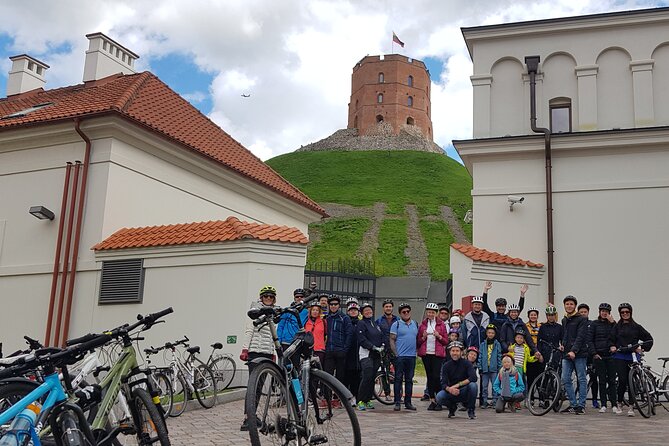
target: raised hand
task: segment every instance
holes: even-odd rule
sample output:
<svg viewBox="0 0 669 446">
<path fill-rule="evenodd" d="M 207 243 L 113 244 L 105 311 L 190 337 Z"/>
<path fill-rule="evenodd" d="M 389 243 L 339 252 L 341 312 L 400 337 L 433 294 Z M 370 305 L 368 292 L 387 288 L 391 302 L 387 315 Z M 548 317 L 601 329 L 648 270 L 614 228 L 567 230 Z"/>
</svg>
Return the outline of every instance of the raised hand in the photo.
<svg viewBox="0 0 669 446">
<path fill-rule="evenodd" d="M 520 288 L 520 293 L 521 297 L 524 297 L 526 292 L 528 291 L 529 287 L 527 284 L 523 284 Z"/>
<path fill-rule="evenodd" d="M 491 289 L 493 285 L 491 281 L 486 281 L 484 285 L 483 292 L 486 293 Z"/>
</svg>

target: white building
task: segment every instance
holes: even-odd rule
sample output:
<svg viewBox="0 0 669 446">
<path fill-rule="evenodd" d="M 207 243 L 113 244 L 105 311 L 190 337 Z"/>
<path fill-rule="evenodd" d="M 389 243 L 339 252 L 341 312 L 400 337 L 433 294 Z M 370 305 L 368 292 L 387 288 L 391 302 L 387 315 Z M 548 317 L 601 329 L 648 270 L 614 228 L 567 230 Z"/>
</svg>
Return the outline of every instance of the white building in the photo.
<svg viewBox="0 0 669 446">
<path fill-rule="evenodd" d="M 86 57 L 83 84 L 44 91 L 46 64 L 26 55 L 15 56 L 7 85 L 7 98 L 0 99 L 0 296 L 2 303 L 0 338 L 6 352 L 21 347 L 24 333 L 58 345 L 65 339 L 132 321 L 136 316 L 174 306 L 175 313 L 147 334 L 147 344 L 157 344 L 186 334 L 207 353 L 209 344 L 221 340 L 229 353 L 239 353 L 248 306 L 262 285 L 270 284 L 278 288 L 280 304 L 292 302 L 292 290 L 302 286 L 308 224 L 326 215 L 322 208 L 305 196 L 149 72 L 135 73 L 132 64 L 138 56 L 100 33 L 89 35 L 90 47 Z M 31 211 L 47 219 L 39 220 L 27 211 Z"/>
<path fill-rule="evenodd" d="M 533 285 L 528 293 L 528 305 L 544 307 L 547 299 L 547 228 L 544 135 L 530 130 L 530 88 L 525 56 L 539 56 L 541 61 L 536 79 L 537 126 L 552 130 L 552 169 L 554 244 L 555 301 L 559 308 L 565 295 L 572 294 L 591 306 L 591 317 L 596 317 L 598 303 L 607 301 L 615 308 L 623 301 L 634 305 L 634 317 L 660 340 L 651 357 L 668 354 L 669 327 L 665 323 L 668 308 L 665 281 L 669 268 L 669 239 L 666 232 L 669 215 L 669 8 L 651 9 L 468 28 L 461 30 L 473 61 L 472 80 L 474 105 L 473 139 L 453 142 L 473 178 L 473 245 L 477 248 L 451 247 L 451 260 L 455 297 L 480 293 L 485 279 L 497 282 L 490 296 L 517 297 L 518 286 L 525 281 Z M 476 250 L 483 249 L 538 263 L 531 267 Z M 511 206 L 509 195 L 525 200 Z"/>
</svg>

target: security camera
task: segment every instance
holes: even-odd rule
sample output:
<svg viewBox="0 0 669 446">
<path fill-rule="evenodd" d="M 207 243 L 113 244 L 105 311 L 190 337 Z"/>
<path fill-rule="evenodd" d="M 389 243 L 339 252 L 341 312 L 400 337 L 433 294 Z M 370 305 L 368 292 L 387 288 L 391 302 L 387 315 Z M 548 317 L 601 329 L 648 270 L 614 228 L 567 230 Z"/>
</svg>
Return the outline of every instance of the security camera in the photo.
<svg viewBox="0 0 669 446">
<path fill-rule="evenodd" d="M 510 203 L 509 208 L 510 208 L 510 212 L 513 212 L 513 206 L 514 204 L 523 203 L 525 197 L 521 196 L 509 195 L 508 198 L 508 202 Z"/>
<path fill-rule="evenodd" d="M 473 219 L 473 213 L 471 209 L 467 211 L 463 219 L 465 223 L 472 223 Z"/>
</svg>

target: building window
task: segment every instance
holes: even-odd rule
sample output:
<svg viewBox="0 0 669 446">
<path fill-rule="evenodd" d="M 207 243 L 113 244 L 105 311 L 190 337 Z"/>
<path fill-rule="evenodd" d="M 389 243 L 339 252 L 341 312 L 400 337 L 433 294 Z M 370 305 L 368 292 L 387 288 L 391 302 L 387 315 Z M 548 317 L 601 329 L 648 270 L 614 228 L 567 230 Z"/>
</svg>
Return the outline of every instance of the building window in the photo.
<svg viewBox="0 0 669 446">
<path fill-rule="evenodd" d="M 409 75 L 408 78 L 408 86 L 412 87 L 413 85 L 413 76 Z"/>
<path fill-rule="evenodd" d="M 413 125 L 411 126 L 415 125 L 415 123 L 414 118 L 410 117 L 408 117 L 406 122 L 408 126 L 409 125 Z"/>
<path fill-rule="evenodd" d="M 141 303 L 143 298 L 144 276 L 143 259 L 130 259 L 124 260 L 106 261 L 102 263 L 102 268 L 100 284 L 99 304 L 124 303 Z"/>
<path fill-rule="evenodd" d="M 381 83 L 384 83 L 384 73 L 380 72 L 378 77 L 379 81 L 377 82 Z"/>
<path fill-rule="evenodd" d="M 549 104 L 550 112 L 550 128 L 552 133 L 568 133 L 572 131 L 571 120 L 571 102 L 570 98 L 555 98 L 550 100 Z"/>
<path fill-rule="evenodd" d="M 377 102 L 379 103 L 383 103 L 383 94 L 381 93 L 379 93 L 377 97 Z"/>
<path fill-rule="evenodd" d="M 376 122 L 379 123 L 384 121 L 384 119 L 382 115 L 377 115 L 376 118 Z"/>
<path fill-rule="evenodd" d="M 356 100 L 355 107 L 356 111 L 359 107 L 359 100 Z"/>
<path fill-rule="evenodd" d="M 358 119 L 357 114 L 354 118 L 353 128 L 354 126 L 354 128 L 358 128 Z"/>
<path fill-rule="evenodd" d="M 407 103 L 408 106 L 411 107 L 413 106 L 413 98 L 412 96 L 408 96 Z"/>
</svg>

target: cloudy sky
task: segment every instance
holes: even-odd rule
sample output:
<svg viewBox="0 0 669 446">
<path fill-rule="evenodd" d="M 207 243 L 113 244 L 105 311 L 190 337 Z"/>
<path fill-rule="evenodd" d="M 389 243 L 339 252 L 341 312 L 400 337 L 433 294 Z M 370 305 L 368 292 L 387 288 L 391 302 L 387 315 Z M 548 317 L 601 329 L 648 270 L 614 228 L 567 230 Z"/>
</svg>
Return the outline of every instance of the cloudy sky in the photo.
<svg viewBox="0 0 669 446">
<path fill-rule="evenodd" d="M 624 10 L 667 5 L 667 1 L 633 0 L 411 0 L 326 0 L 225 0 L 41 1 L 24 0 L 0 2 L 0 95 L 4 96 L 11 55 L 26 53 L 52 66 L 46 74 L 48 88 L 81 83 L 88 33 L 102 32 L 139 55 L 136 67 L 139 71 L 150 70 L 263 160 L 326 137 L 347 124 L 347 106 L 350 93 L 350 77 L 353 65 L 364 56 L 390 53 L 393 30 L 405 43 L 404 49 L 395 46 L 394 51 L 426 62 L 432 77 L 432 115 L 435 141 L 452 155 L 451 139 L 471 138 L 471 64 L 460 31 L 460 27 Z"/>
</svg>

